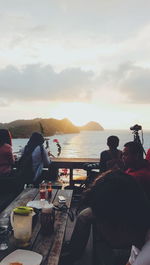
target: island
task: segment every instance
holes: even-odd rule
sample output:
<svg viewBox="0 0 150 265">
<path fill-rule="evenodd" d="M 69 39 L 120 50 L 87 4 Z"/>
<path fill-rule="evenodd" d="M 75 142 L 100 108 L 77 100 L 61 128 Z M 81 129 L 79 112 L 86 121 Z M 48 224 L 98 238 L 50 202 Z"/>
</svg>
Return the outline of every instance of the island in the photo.
<svg viewBox="0 0 150 265">
<path fill-rule="evenodd" d="M 38 131 L 36 132 L 40 132 L 45 136 L 52 136 L 58 134 L 81 133 L 80 132 L 80 131 L 85 130 L 94 130 L 101 131 L 105 129 L 99 124 L 99 123 L 91 121 L 83 126 L 77 126 L 72 123 L 69 119 L 65 118 L 60 120 L 52 118 L 42 119 L 44 118 L 34 118 L 36 119 L 26 120 L 16 120 L 9 123 L 0 123 L 0 128 L 4 128 L 9 129 L 11 133 L 13 138 L 29 138 L 33 132 Z"/>
</svg>

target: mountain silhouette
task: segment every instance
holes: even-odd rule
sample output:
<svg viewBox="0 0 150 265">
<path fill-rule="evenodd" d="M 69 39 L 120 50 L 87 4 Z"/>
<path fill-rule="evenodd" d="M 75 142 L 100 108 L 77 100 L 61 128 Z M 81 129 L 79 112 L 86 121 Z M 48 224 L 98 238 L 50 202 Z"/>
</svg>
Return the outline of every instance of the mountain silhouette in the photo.
<svg viewBox="0 0 150 265">
<path fill-rule="evenodd" d="M 4 128 L 9 129 L 11 133 L 13 138 L 29 138 L 33 132 L 38 131 L 36 132 L 40 132 L 45 136 L 51 136 L 57 134 L 58 134 L 78 133 L 82 130 L 104 130 L 102 126 L 98 123 L 96 122 L 92 122 L 92 121 L 88 123 L 83 126 L 75 126 L 69 119 L 65 118 L 60 120 L 52 118 L 43 119 L 41 118 L 34 118 L 36 119 L 26 120 L 16 120 L 9 123 L 0 123 L 0 128 Z"/>
</svg>

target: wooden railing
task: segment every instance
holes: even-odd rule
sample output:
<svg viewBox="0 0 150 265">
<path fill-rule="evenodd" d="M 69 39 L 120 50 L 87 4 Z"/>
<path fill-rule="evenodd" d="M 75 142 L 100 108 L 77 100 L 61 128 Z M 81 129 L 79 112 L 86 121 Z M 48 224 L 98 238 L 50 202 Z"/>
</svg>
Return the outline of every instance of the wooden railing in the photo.
<svg viewBox="0 0 150 265">
<path fill-rule="evenodd" d="M 61 168 L 65 168 L 69 169 L 69 181 L 70 186 L 73 186 L 74 182 L 73 181 L 73 170 L 76 169 L 84 169 L 85 163 L 95 164 L 96 162 L 97 164 L 99 163 L 99 159 L 91 158 L 52 158 L 51 170 L 49 171 L 54 172 Z"/>
</svg>

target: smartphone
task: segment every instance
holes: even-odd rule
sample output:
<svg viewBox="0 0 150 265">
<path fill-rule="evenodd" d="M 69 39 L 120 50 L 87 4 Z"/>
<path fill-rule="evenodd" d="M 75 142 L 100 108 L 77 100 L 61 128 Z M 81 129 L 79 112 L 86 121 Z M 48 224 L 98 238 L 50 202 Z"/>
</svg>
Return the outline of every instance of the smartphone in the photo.
<svg viewBox="0 0 150 265">
<path fill-rule="evenodd" d="M 66 198 L 63 196 L 58 196 L 59 203 L 65 203 L 66 202 Z"/>
</svg>

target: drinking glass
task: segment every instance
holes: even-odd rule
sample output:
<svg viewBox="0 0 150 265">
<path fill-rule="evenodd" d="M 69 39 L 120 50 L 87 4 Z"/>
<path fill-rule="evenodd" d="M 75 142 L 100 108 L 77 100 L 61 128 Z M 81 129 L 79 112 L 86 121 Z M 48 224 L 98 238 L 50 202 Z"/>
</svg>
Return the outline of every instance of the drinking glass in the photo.
<svg viewBox="0 0 150 265">
<path fill-rule="evenodd" d="M 2 218 L 0 221 L 0 250 L 4 250 L 8 248 L 9 231 L 9 218 Z"/>
<path fill-rule="evenodd" d="M 39 185 L 40 199 L 42 201 L 44 201 L 46 198 L 46 192 L 47 190 L 46 183 L 42 183 L 40 184 Z"/>
</svg>

